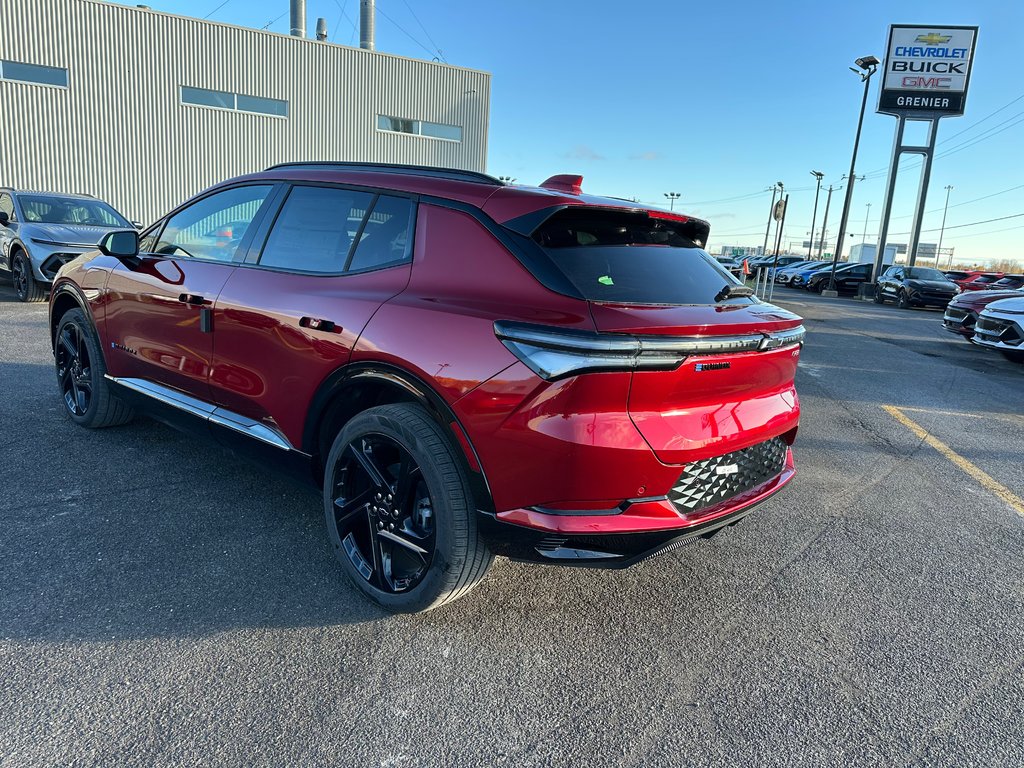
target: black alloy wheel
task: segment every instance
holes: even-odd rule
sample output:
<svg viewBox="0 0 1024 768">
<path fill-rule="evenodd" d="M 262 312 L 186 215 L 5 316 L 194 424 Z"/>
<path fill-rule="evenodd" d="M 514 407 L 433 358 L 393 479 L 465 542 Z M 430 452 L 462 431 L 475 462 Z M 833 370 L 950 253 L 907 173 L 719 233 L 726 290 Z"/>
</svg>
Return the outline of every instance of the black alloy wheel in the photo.
<svg viewBox="0 0 1024 768">
<path fill-rule="evenodd" d="M 906 292 L 901 288 L 897 296 L 897 304 L 900 309 L 911 309 L 911 304 Z"/>
<path fill-rule="evenodd" d="M 472 494 L 450 441 L 425 411 L 418 405 L 404 403 L 368 409 L 348 422 L 334 442 L 325 467 L 324 497 L 325 517 L 334 552 L 351 580 L 363 593 L 388 610 L 405 612 L 427 610 L 469 592 L 483 577 L 493 557 L 477 533 Z"/>
<path fill-rule="evenodd" d="M 884 304 L 884 296 L 880 285 L 876 285 L 875 292 L 873 298 L 874 304 Z"/>
<path fill-rule="evenodd" d="M 54 337 L 54 354 L 58 389 L 67 414 L 76 423 L 87 428 L 100 428 L 127 423 L 134 417 L 131 408 L 111 392 L 107 381 L 105 364 L 91 323 L 84 311 L 80 309 L 73 309 L 66 312 L 61 318 Z"/>
<path fill-rule="evenodd" d="M 334 531 L 352 565 L 362 578 L 377 589 L 394 594 L 409 591 L 421 582 L 434 557 L 435 539 L 435 521 L 431 497 L 418 464 L 405 448 L 387 436 L 379 434 L 365 434 L 348 443 L 336 463 L 334 473 Z"/>
<path fill-rule="evenodd" d="M 64 403 L 72 417 L 85 417 L 92 401 L 93 393 L 93 375 L 89 350 L 85 343 L 81 326 L 76 322 L 67 322 L 62 324 L 57 336 L 55 351 L 58 384 Z"/>
<path fill-rule="evenodd" d="M 14 255 L 11 267 L 13 284 L 17 298 L 23 302 L 39 302 L 45 298 L 45 292 L 35 279 L 32 270 L 31 264 L 25 254 L 20 250 Z"/>
</svg>

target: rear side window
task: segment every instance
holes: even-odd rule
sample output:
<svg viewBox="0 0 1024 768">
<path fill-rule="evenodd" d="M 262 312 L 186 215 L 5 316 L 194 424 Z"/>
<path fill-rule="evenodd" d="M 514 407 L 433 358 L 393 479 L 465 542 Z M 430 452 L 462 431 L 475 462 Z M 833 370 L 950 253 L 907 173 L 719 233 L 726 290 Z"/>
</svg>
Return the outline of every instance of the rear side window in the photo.
<svg viewBox="0 0 1024 768">
<path fill-rule="evenodd" d="M 274 225 L 260 259 L 260 265 L 290 270 L 326 274 L 337 274 L 343 272 L 351 247 L 374 197 L 370 193 L 331 187 L 296 186 L 291 191 Z"/>
<path fill-rule="evenodd" d="M 567 209 L 554 214 L 534 232 L 533 239 L 548 255 L 556 266 L 586 299 L 601 302 L 660 305 L 713 304 L 724 287 L 738 282 L 732 275 L 700 247 L 698 239 L 705 234 L 686 222 L 652 217 L 643 212 L 619 211 L 580 207 Z M 749 297 L 727 298 L 728 303 L 753 303 Z"/>
<path fill-rule="evenodd" d="M 372 211 L 366 221 L 360 235 L 360 239 L 348 267 L 349 272 L 372 269 L 403 262 L 410 258 L 412 245 L 411 238 L 414 203 L 408 199 L 381 195 L 377 199 Z"/>
</svg>

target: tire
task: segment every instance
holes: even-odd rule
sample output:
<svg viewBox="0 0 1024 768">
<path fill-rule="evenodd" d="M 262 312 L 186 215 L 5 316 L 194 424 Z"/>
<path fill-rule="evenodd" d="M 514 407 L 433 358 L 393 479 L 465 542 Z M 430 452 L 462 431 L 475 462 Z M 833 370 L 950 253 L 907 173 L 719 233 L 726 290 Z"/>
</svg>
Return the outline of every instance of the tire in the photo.
<svg viewBox="0 0 1024 768">
<path fill-rule="evenodd" d="M 58 389 L 65 407 L 65 412 L 76 424 L 88 428 L 102 428 L 120 425 L 129 422 L 134 416 L 133 410 L 111 391 L 105 376 L 106 370 L 99 344 L 90 321 L 82 309 L 71 309 L 63 315 L 58 326 L 54 350 Z"/>
<path fill-rule="evenodd" d="M 36 280 L 33 274 L 30 261 L 25 253 L 19 250 L 14 255 L 11 264 L 11 275 L 17 297 L 21 302 L 33 303 L 42 301 L 48 297 L 48 290 Z"/>
<path fill-rule="evenodd" d="M 876 286 L 875 292 L 873 298 L 874 303 L 879 305 L 884 304 L 885 299 L 882 293 L 880 286 Z"/>
<path fill-rule="evenodd" d="M 494 557 L 478 533 L 473 496 L 451 441 L 420 405 L 401 403 L 370 408 L 351 419 L 338 434 L 329 453 L 324 474 L 324 509 L 328 532 L 336 556 L 353 584 L 372 601 L 391 612 L 418 612 L 430 610 L 467 594 L 483 579 Z"/>
<path fill-rule="evenodd" d="M 1000 353 L 1008 360 L 1014 363 L 1020 364 L 1024 364 L 1024 351 L 1000 350 Z"/>
<path fill-rule="evenodd" d="M 911 309 L 911 305 L 905 291 L 900 290 L 897 295 L 897 306 L 901 309 Z"/>
</svg>

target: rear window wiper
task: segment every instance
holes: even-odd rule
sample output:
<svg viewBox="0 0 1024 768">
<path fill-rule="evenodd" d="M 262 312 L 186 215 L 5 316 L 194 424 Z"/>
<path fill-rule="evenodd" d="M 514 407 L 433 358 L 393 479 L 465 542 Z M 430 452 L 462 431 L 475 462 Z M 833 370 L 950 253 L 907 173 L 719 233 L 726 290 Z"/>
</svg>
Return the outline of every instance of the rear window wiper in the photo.
<svg viewBox="0 0 1024 768">
<path fill-rule="evenodd" d="M 745 297 L 749 297 L 754 295 L 754 290 L 748 286 L 735 284 L 730 284 L 723 287 L 721 291 L 715 296 L 714 301 L 717 303 L 730 298 Z"/>
</svg>

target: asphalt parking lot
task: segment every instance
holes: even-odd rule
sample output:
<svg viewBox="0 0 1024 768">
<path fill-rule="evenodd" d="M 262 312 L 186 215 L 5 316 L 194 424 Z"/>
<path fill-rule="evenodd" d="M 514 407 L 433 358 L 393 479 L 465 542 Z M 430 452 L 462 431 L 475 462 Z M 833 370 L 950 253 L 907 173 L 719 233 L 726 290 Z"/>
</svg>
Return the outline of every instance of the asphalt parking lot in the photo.
<svg viewBox="0 0 1024 768">
<path fill-rule="evenodd" d="M 548 568 L 497 561 L 485 583 L 467 598 L 426 616 L 387 616 L 358 596 L 332 558 L 315 493 L 147 419 L 106 431 L 82 431 L 64 418 L 55 392 L 44 305 L 18 305 L 8 282 L 0 284 L 0 416 L 4 442 L 0 467 L 0 671 L 0 764 L 21 765 L 794 765 L 1022 765 L 1024 756 L 1024 369 L 944 332 L 939 311 L 909 311 L 779 289 L 775 299 L 806 317 L 809 334 L 798 381 L 803 409 L 795 483 L 740 524 L 713 539 L 617 572 Z"/>
</svg>

